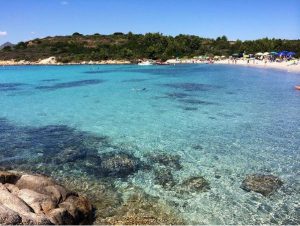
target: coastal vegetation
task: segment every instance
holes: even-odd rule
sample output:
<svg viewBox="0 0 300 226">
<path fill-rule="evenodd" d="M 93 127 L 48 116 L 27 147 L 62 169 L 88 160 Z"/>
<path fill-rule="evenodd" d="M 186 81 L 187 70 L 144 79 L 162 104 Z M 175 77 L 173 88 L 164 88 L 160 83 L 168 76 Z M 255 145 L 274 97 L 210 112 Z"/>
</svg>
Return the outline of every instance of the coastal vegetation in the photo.
<svg viewBox="0 0 300 226">
<path fill-rule="evenodd" d="M 15 45 L 9 45 L 0 50 L 0 60 L 12 60 L 10 59 L 20 60 L 35 61 L 53 56 L 55 56 L 59 62 L 65 63 L 72 62 L 108 60 L 108 59 L 117 60 L 124 59 L 132 61 L 139 59 L 145 58 L 166 60 L 172 58 L 192 57 L 202 55 L 212 56 L 217 55 L 229 56 L 235 53 L 241 53 L 243 52 L 250 53 L 272 51 L 279 51 L 286 50 L 296 52 L 296 57 L 300 57 L 300 40 L 270 39 L 266 38 L 255 40 L 240 41 L 242 40 L 231 41 L 225 36 L 219 37 L 215 39 L 204 38 L 193 35 L 187 35 L 167 36 L 159 33 L 134 34 L 130 32 L 126 34 L 119 32 L 109 35 L 96 34 L 92 35 L 85 35 L 75 32 L 74 35 L 49 37 L 22 42 Z"/>
</svg>

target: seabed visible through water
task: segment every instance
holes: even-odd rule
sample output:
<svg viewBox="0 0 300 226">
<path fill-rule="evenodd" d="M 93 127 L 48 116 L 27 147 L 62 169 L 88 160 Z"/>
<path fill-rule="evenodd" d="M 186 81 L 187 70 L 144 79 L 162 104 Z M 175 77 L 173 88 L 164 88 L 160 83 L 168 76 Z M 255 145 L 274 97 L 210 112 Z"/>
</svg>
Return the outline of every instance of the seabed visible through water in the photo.
<svg viewBox="0 0 300 226">
<path fill-rule="evenodd" d="M 300 224 L 299 186 L 300 108 L 300 93 L 293 89 L 294 85 L 300 84 L 300 75 L 280 71 L 222 65 L 197 65 L 153 66 L 147 67 L 111 65 L 93 66 L 25 66 L 0 68 L 0 164 L 2 168 L 42 173 L 53 177 L 74 190 L 84 193 L 93 201 L 96 208 L 95 223 L 104 224 Z M 279 189 L 267 197 L 255 192 L 247 192 L 240 187 L 246 175 L 258 173 L 278 176 L 284 183 Z"/>
</svg>

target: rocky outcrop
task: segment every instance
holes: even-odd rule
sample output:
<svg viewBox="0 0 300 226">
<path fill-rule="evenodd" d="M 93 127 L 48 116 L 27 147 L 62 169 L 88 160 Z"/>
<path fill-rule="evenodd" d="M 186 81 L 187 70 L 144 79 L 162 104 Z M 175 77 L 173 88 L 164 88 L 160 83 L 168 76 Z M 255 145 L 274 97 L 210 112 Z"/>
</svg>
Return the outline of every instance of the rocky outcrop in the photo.
<svg viewBox="0 0 300 226">
<path fill-rule="evenodd" d="M 0 224 L 41 224 L 45 225 L 54 224 L 64 225 L 69 224 L 88 224 L 92 223 L 92 207 L 90 203 L 86 198 L 79 195 L 77 193 L 71 192 L 59 185 L 53 180 L 47 177 L 40 175 L 33 175 L 14 173 L 15 172 L 0 171 Z"/>
<path fill-rule="evenodd" d="M 51 64 L 49 65 L 56 64 L 57 63 L 56 58 L 52 56 L 53 57 L 51 57 L 44 59 L 38 61 L 38 64 L 47 65 Z"/>
<path fill-rule="evenodd" d="M 272 175 L 252 174 L 254 175 L 250 175 L 246 176 L 246 177 L 242 183 L 241 188 L 244 190 L 249 192 L 252 191 L 259 193 L 265 196 L 269 196 L 283 185 L 283 182 L 277 177 Z"/>
</svg>

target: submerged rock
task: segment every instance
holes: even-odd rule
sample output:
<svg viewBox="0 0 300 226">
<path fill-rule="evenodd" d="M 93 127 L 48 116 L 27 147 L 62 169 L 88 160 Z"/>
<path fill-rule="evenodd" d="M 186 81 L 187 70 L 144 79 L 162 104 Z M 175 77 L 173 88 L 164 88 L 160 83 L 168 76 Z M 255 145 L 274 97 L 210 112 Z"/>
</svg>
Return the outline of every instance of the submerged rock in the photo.
<svg viewBox="0 0 300 226">
<path fill-rule="evenodd" d="M 249 192 L 252 191 L 259 193 L 265 196 L 269 196 L 283 185 L 283 182 L 277 177 L 272 175 L 252 174 L 254 175 L 250 175 L 246 176 L 246 177 L 242 183 L 241 188 L 244 190 Z"/>
<path fill-rule="evenodd" d="M 69 148 L 62 151 L 62 152 L 58 154 L 56 158 L 55 157 L 54 162 L 59 164 L 60 163 L 75 162 L 75 161 L 84 159 L 86 155 L 87 154 L 85 150 L 78 149 L 80 150 L 72 149 Z"/>
<path fill-rule="evenodd" d="M 180 160 L 180 156 L 178 155 L 171 155 L 166 153 L 162 154 L 158 153 L 160 154 L 154 154 L 149 156 L 149 158 L 150 162 L 155 163 L 157 163 L 164 166 L 174 168 L 172 169 L 180 170 L 182 168 Z"/>
<path fill-rule="evenodd" d="M 180 217 L 179 213 L 172 209 L 167 205 L 161 203 L 159 198 L 148 195 L 143 192 L 134 191 L 136 192 L 129 197 L 116 213 L 114 216 L 106 218 L 106 219 L 98 224 L 102 224 L 125 225 L 183 225 L 187 223 L 182 219 Z"/>
<path fill-rule="evenodd" d="M 73 192 L 69 192 L 63 187 L 57 184 L 51 179 L 47 177 L 39 175 L 16 174 L 11 172 L 0 172 L 0 178 L 2 178 L 0 185 L 0 224 L 41 224 L 45 225 L 54 224 L 88 224 L 92 223 L 92 207 L 89 201 L 85 198 Z"/>
<path fill-rule="evenodd" d="M 105 154 L 101 156 L 100 171 L 104 176 L 115 177 L 117 177 L 122 178 L 134 173 L 141 167 L 141 163 L 139 159 L 130 154 L 125 153 L 121 152 L 122 153 L 111 153 Z"/>
<path fill-rule="evenodd" d="M 175 185 L 175 181 L 173 176 L 171 170 L 167 168 L 160 168 L 156 170 L 155 169 L 154 175 L 155 173 L 155 183 L 160 185 L 165 188 L 170 188 L 174 186 Z"/>
<path fill-rule="evenodd" d="M 203 150 L 203 146 L 199 144 L 197 144 L 191 147 L 195 150 Z"/>
<path fill-rule="evenodd" d="M 201 176 L 195 176 L 190 178 L 189 178 L 183 181 L 179 186 L 178 191 L 181 193 L 198 192 L 204 192 L 209 190 L 210 188 L 209 182 L 203 177 Z"/>
<path fill-rule="evenodd" d="M 88 177 L 71 177 L 67 178 L 64 178 L 63 182 L 66 187 L 72 187 L 75 191 L 86 194 L 92 202 L 95 209 L 94 216 L 95 218 L 94 225 L 107 225 L 111 224 L 116 225 L 134 225 L 138 224 L 143 225 L 147 224 L 158 225 L 180 225 L 185 224 L 178 210 L 168 203 L 162 200 L 161 198 L 152 196 L 145 193 L 142 188 L 135 186 L 134 184 L 128 183 L 128 187 L 119 188 L 114 185 L 115 178 L 97 178 L 95 181 Z M 65 205 L 60 207 L 67 209 Z"/>
</svg>

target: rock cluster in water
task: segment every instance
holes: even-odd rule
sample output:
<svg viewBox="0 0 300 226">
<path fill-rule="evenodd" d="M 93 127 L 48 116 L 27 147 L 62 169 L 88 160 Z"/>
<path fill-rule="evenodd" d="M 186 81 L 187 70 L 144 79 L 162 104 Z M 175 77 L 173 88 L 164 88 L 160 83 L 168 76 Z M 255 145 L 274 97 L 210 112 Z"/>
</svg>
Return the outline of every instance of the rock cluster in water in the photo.
<svg viewBox="0 0 300 226">
<path fill-rule="evenodd" d="M 138 158 L 123 146 L 115 146 L 107 136 L 97 136 L 93 134 L 76 130 L 65 125 L 53 125 L 41 127 L 22 127 L 9 123 L 6 119 L 0 118 L 0 129 L 1 133 L 0 140 L 0 162 L 2 167 L 34 172 L 38 172 L 48 175 L 54 175 L 57 180 L 57 175 L 65 179 L 68 174 L 72 179 L 77 178 L 77 183 L 69 185 L 63 182 L 66 187 L 71 187 L 80 193 L 85 192 L 93 202 L 93 206 L 96 207 L 95 214 L 96 223 L 107 224 L 175 224 L 177 214 L 166 214 L 170 210 L 165 206 L 156 206 L 157 200 L 144 195 L 123 201 L 123 192 L 114 187 L 114 182 L 120 178 L 125 181 L 140 170 L 153 172 L 154 184 L 183 198 L 192 194 L 208 191 L 211 186 L 205 178 L 198 174 L 180 180 L 177 176 L 183 165 L 179 155 L 173 155 L 168 152 L 159 151 L 143 156 L 145 158 Z M 0 198 L 0 223 L 30 224 L 70 223 L 74 224 L 82 222 L 90 212 L 81 213 L 85 201 L 76 194 L 66 191 L 67 195 L 61 195 L 59 199 L 54 199 L 54 203 L 43 201 L 37 206 L 24 200 L 24 190 L 19 194 L 20 190 L 25 189 L 40 194 L 41 201 L 45 195 L 52 196 L 48 191 L 37 186 L 33 187 L 20 187 L 21 175 L 0 172 L 0 194 L 6 193 L 22 201 L 25 206 L 29 206 L 29 214 L 17 211 L 11 206 L 4 206 Z M 244 190 L 256 192 L 266 196 L 270 195 L 282 185 L 282 181 L 275 176 L 254 174 L 246 177 L 241 186 Z M 200 151 L 204 147 L 196 145 L 192 148 Z M 65 194 L 65 189 L 58 185 L 62 190 L 58 190 L 61 194 Z M 93 180 L 102 185 L 94 187 Z M 40 208 L 40 213 L 36 213 L 34 208 Z M 52 218 L 48 217 L 50 212 L 56 216 Z M 86 183 L 82 184 L 84 178 L 86 178 Z M 81 190 L 75 187 L 81 185 Z M 88 204 L 86 210 L 91 209 Z M 109 184 L 101 187 L 105 183 Z"/>
<path fill-rule="evenodd" d="M 174 177 L 172 172 L 182 169 L 182 165 L 181 164 L 179 155 L 171 155 L 164 153 L 160 153 L 158 154 L 151 154 L 148 158 L 151 163 L 155 167 L 154 172 L 154 182 L 158 185 L 162 186 L 165 189 L 169 190 L 173 190 L 180 194 L 186 194 L 198 192 L 204 192 L 209 190 L 210 188 L 209 182 L 203 177 L 199 175 L 190 177 L 185 179 L 181 182 L 178 182 Z"/>
<path fill-rule="evenodd" d="M 0 224 L 19 224 L 30 225 L 28 224 L 40 225 L 59 224 L 57 225 L 76 224 L 88 224 L 92 222 L 92 207 L 90 203 L 86 198 L 81 196 L 74 192 L 71 192 L 56 183 L 51 179 L 47 177 L 39 175 L 33 175 L 14 173 L 6 171 L 0 171 Z"/>
<path fill-rule="evenodd" d="M 272 175 L 252 174 L 254 175 L 250 175 L 246 176 L 246 177 L 242 183 L 241 188 L 246 191 L 253 191 L 261 194 L 265 196 L 269 196 L 283 185 L 283 182 L 277 177 Z"/>
</svg>

